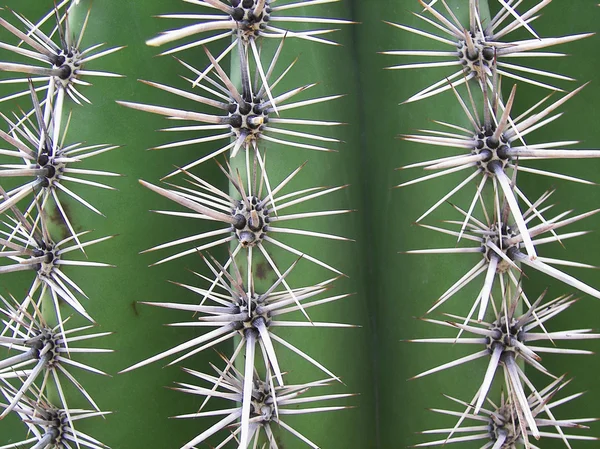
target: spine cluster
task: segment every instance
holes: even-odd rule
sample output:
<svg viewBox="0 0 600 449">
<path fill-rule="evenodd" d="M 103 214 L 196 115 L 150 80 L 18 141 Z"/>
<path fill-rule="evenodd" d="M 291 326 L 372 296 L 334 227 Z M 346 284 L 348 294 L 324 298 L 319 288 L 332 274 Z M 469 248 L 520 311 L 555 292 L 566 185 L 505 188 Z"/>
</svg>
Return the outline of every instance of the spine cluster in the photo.
<svg viewBox="0 0 600 449">
<path fill-rule="evenodd" d="M 0 294 L 0 344 L 4 349 L 0 364 L 1 419 L 10 414 L 18 415 L 26 427 L 23 440 L 1 447 L 62 448 L 83 447 L 94 449 L 107 446 L 77 429 L 77 421 L 107 415 L 99 407 L 78 378 L 83 371 L 103 375 L 108 374 L 78 360 L 82 355 L 108 352 L 112 350 L 92 347 L 87 341 L 107 336 L 111 332 L 93 332 L 97 324 L 86 309 L 87 296 L 70 273 L 71 267 L 111 267 L 86 258 L 86 248 L 104 242 L 113 236 L 91 238 L 90 231 L 81 231 L 68 213 L 65 199 L 96 214 L 103 215 L 90 201 L 77 193 L 78 185 L 113 190 L 111 186 L 98 181 L 119 174 L 93 169 L 88 160 L 118 148 L 114 145 L 74 141 L 69 132 L 72 108 L 91 107 L 84 91 L 93 76 L 116 77 L 113 73 L 89 70 L 88 63 L 121 49 L 117 48 L 104 49 L 102 43 L 83 49 L 82 42 L 90 12 L 86 15 L 81 28 L 73 30 L 70 18 L 73 5 L 68 1 L 61 1 L 36 23 L 14 11 L 4 11 L 0 23 L 13 40 L 1 43 L 3 54 L 0 69 L 10 75 L 1 84 L 21 87 L 20 91 L 2 97 L 1 102 L 17 99 L 26 109 L 0 113 L 7 129 L 0 131 L 2 141 L 0 173 L 0 270 L 2 290 Z M 11 276 L 22 270 L 30 274 L 29 287 L 11 289 Z M 75 408 L 72 403 L 87 403 L 87 409 Z M 87 322 L 86 326 L 72 323 Z"/>
<path fill-rule="evenodd" d="M 541 437 L 559 439 L 569 448 L 571 440 L 594 440 L 594 437 L 570 433 L 594 419 L 557 419 L 553 408 L 577 397 L 558 398 L 568 379 L 548 371 L 541 362 L 544 354 L 591 354 L 588 350 L 561 348 L 561 340 L 595 339 L 600 337 L 590 329 L 552 330 L 552 319 L 578 302 L 572 295 L 554 296 L 547 291 L 530 291 L 522 284 L 528 270 L 536 270 L 590 296 L 600 299 L 600 292 L 564 271 L 561 267 L 594 268 L 583 263 L 543 257 L 543 245 L 585 235 L 586 231 L 562 233 L 562 228 L 595 214 L 599 210 L 573 215 L 571 211 L 555 212 L 549 199 L 554 190 L 550 188 L 539 198 L 530 197 L 520 181 L 523 173 L 587 184 L 591 182 L 573 176 L 536 168 L 536 161 L 546 159 L 599 158 L 600 151 L 565 149 L 577 141 L 531 142 L 528 134 L 559 119 L 561 106 L 586 86 L 581 86 L 569 93 L 550 83 L 575 80 L 563 75 L 530 67 L 520 62 L 563 55 L 547 51 L 551 47 L 591 36 L 583 34 L 554 38 L 539 37 L 531 25 L 547 2 L 540 2 L 528 10 L 516 10 L 521 2 L 505 1 L 490 16 L 485 4 L 476 0 L 468 0 L 468 16 L 463 22 L 443 0 L 439 4 L 419 2 L 424 10 L 415 16 L 437 28 L 432 32 L 397 24 L 391 24 L 405 31 L 427 37 L 444 45 L 444 49 L 386 51 L 386 54 L 404 57 L 436 57 L 440 62 L 412 62 L 391 67 L 400 70 L 422 70 L 435 67 L 455 67 L 455 71 L 410 97 L 406 102 L 425 101 L 432 96 L 454 94 L 464 115 L 453 122 L 437 122 L 439 127 L 403 136 L 405 140 L 435 147 L 453 148 L 457 154 L 417 162 L 402 168 L 423 168 L 430 173 L 399 185 L 406 186 L 462 172 L 462 179 L 416 220 L 424 228 L 456 238 L 448 247 L 410 250 L 411 254 L 459 254 L 476 262 L 458 281 L 448 281 L 448 287 L 428 310 L 426 315 L 450 307 L 443 320 L 425 317 L 424 321 L 457 331 L 454 337 L 417 339 L 413 342 L 467 346 L 474 349 L 472 353 L 417 374 L 417 378 L 481 360 L 487 365 L 478 388 L 473 388 L 473 397 L 453 398 L 455 408 L 434 411 L 459 418 L 453 428 L 428 430 L 423 433 L 444 436 L 416 446 L 425 447 L 478 441 L 482 448 L 505 449 L 520 447 L 536 447 Z M 516 93 L 525 88 L 551 91 L 520 115 L 514 111 Z M 535 385 L 526 373 L 536 370 L 551 378 L 549 385 Z M 457 193 L 470 190 L 473 198 L 464 204 L 454 204 Z M 444 217 L 444 226 L 425 225 L 425 217 Z M 462 304 L 470 304 L 468 314 L 461 316 L 451 310 Z M 527 39 L 511 39 L 512 35 L 523 31 L 530 35 Z M 511 88 L 507 97 L 503 96 L 502 84 Z M 473 284 L 477 293 L 469 298 Z"/>
<path fill-rule="evenodd" d="M 176 418 L 218 417 L 215 424 L 204 430 L 181 448 L 188 449 L 219 441 L 218 448 L 230 444 L 241 448 L 261 446 L 278 447 L 277 432 L 287 432 L 315 449 L 317 444 L 288 423 L 285 416 L 342 410 L 345 405 L 326 405 L 352 395 L 318 393 L 340 378 L 308 353 L 280 335 L 279 328 L 308 327 L 314 333 L 321 327 L 352 327 L 346 324 L 313 321 L 310 308 L 346 298 L 346 294 L 331 295 L 331 288 L 342 272 L 328 263 L 326 254 L 305 253 L 299 245 L 286 242 L 288 236 L 300 236 L 304 239 L 349 240 L 342 236 L 302 229 L 304 220 L 328 216 L 345 216 L 350 210 L 315 210 L 311 201 L 335 193 L 348 186 L 301 188 L 306 162 L 283 176 L 269 167 L 278 165 L 282 153 L 305 150 L 331 152 L 339 141 L 330 136 L 330 129 L 342 123 L 314 118 L 313 106 L 337 100 L 341 95 L 307 96 L 317 84 L 313 83 L 283 89 L 288 72 L 302 70 L 301 63 L 281 64 L 289 39 L 302 39 L 323 45 L 338 45 L 325 37 L 334 29 L 295 30 L 296 21 L 317 27 L 347 23 L 337 19 L 303 16 L 299 12 L 331 1 L 272 2 L 268 0 L 223 1 L 219 0 L 192 1 L 196 10 L 187 14 L 163 15 L 171 19 L 191 19 L 197 23 L 168 31 L 146 42 L 152 46 L 176 44 L 161 55 L 179 53 L 186 89 L 141 79 L 144 84 L 190 101 L 190 109 L 121 101 L 125 107 L 192 123 L 165 129 L 190 136 L 185 139 L 161 145 L 156 149 L 169 149 L 201 144 L 196 159 L 166 174 L 161 185 L 140 179 L 141 185 L 181 206 L 178 210 L 158 211 L 176 217 L 214 222 L 212 230 L 163 243 L 147 250 L 164 253 L 154 266 L 184 257 L 209 273 L 208 277 L 199 273 L 197 285 L 177 284 L 198 295 L 195 305 L 178 302 L 144 302 L 152 306 L 184 311 L 189 320 L 175 326 L 207 328 L 201 335 L 124 369 L 124 373 L 175 355 L 169 365 L 177 364 L 226 341 L 221 364 L 202 372 L 186 369 L 197 383 L 179 383 L 175 390 L 206 397 L 197 411 Z M 294 368 L 280 363 L 280 352 L 288 352 L 324 373 L 321 379 L 305 378 L 298 385 L 286 382 L 286 373 Z M 332 276 L 314 285 L 290 285 L 288 275 L 308 264 L 316 265 Z M 225 190 L 204 180 L 203 173 L 217 169 L 229 186 Z M 215 41 L 225 42 L 224 48 L 214 55 L 204 44 Z M 211 398 L 229 399 L 224 409 L 213 408 Z M 187 57 L 187 49 L 202 46 L 201 57 Z M 224 260 L 215 256 L 228 251 Z"/>
</svg>

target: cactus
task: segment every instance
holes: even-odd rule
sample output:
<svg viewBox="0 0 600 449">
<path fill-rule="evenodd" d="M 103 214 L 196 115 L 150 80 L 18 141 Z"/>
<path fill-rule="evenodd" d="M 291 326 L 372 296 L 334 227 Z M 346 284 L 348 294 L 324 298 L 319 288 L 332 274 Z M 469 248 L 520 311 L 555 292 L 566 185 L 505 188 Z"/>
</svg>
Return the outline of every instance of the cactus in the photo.
<svg viewBox="0 0 600 449">
<path fill-rule="evenodd" d="M 355 447 L 384 448 L 452 444 L 456 447 L 592 447 L 596 433 L 590 423 L 597 412 L 594 382 L 598 284 L 592 273 L 595 215 L 594 190 L 597 139 L 591 107 L 599 88 L 583 83 L 596 77 L 594 52 L 597 6 L 579 0 L 568 5 L 531 1 L 480 1 L 396 2 L 389 0 L 246 1 L 192 0 L 182 2 L 64 1 L 59 3 L 8 1 L 2 13 L 0 71 L 23 82 L 2 82 L 0 170 L 0 289 L 2 322 L 0 368 L 0 448 L 139 447 Z M 513 57 L 562 51 L 570 57 Z M 534 111 L 528 110 L 548 94 L 549 98 Z M 478 32 L 496 20 L 503 25 Z M 510 22 L 517 29 L 498 32 Z"/>
</svg>

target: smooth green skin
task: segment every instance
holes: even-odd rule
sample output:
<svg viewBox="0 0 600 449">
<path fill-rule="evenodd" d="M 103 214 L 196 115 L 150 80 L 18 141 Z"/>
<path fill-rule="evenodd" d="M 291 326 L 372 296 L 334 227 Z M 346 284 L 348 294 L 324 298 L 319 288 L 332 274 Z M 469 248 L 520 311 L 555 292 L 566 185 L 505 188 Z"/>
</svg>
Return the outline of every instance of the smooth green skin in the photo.
<svg viewBox="0 0 600 449">
<path fill-rule="evenodd" d="M 398 340 L 441 335 L 437 327 L 416 320 L 449 285 L 477 261 L 474 257 L 397 255 L 397 251 L 452 245 L 450 240 L 410 224 L 459 177 L 396 190 L 390 187 L 420 175 L 418 169 L 398 173 L 392 169 L 443 151 L 394 139 L 395 135 L 430 126 L 429 119 L 453 121 L 463 116 L 450 92 L 416 104 L 398 106 L 399 102 L 444 74 L 443 69 L 417 72 L 382 71 L 382 67 L 400 62 L 400 58 L 377 55 L 376 51 L 424 48 L 429 42 L 381 23 L 381 19 L 412 25 L 418 24 L 408 11 L 418 11 L 418 5 L 389 0 L 343 2 L 318 9 L 323 16 L 352 18 L 362 25 L 345 28 L 334 37 L 345 46 L 336 48 L 293 42 L 286 43 L 283 61 L 301 56 L 280 91 L 314 81 L 322 83 L 305 97 L 345 93 L 349 96 L 324 105 L 299 110 L 295 118 L 315 114 L 319 119 L 344 121 L 350 125 L 331 130 L 331 134 L 345 141 L 334 155 L 281 147 L 269 151 L 269 174 L 277 181 L 307 159 L 309 163 L 289 188 L 351 183 L 348 189 L 308 204 L 305 210 L 351 208 L 359 211 L 346 216 L 305 220 L 296 227 L 348 236 L 357 242 L 327 242 L 313 237 L 283 240 L 341 269 L 350 278 L 337 281 L 334 293 L 357 292 L 355 296 L 310 311 L 311 319 L 359 324 L 362 329 L 302 330 L 280 333 L 340 376 L 346 384 L 330 391 L 362 393 L 345 402 L 359 408 L 287 421 L 323 448 L 399 448 L 425 440 L 414 432 L 450 424 L 424 408 L 451 406 L 442 393 L 469 400 L 481 379 L 481 368 L 456 369 L 407 383 L 409 377 L 461 354 L 460 348 L 410 344 Z M 71 208 L 78 229 L 96 229 L 92 237 L 119 233 L 119 237 L 87 251 L 90 259 L 116 264 L 118 268 L 69 270 L 91 299 L 88 310 L 103 330 L 117 332 L 96 345 L 117 350 L 116 354 L 97 355 L 90 363 L 115 377 L 76 375 L 103 409 L 119 411 L 104 421 L 88 422 L 80 428 L 115 449 L 181 447 L 215 420 L 167 421 L 166 417 L 195 411 L 200 399 L 162 388 L 175 381 L 196 382 L 176 367 L 159 368 L 173 358 L 119 376 L 115 372 L 193 337 L 196 333 L 162 327 L 164 323 L 188 320 L 189 316 L 133 303 L 140 300 L 194 302 L 197 298 L 165 280 L 201 285 L 185 268 L 199 270 L 203 262 L 191 256 L 153 268 L 146 265 L 172 253 L 167 250 L 143 256 L 136 252 L 175 238 L 201 232 L 198 222 L 148 213 L 148 209 L 174 209 L 171 203 L 137 184 L 139 177 L 155 184 L 175 165 L 187 164 L 197 153 L 193 148 L 145 152 L 173 136 L 153 132 L 170 124 L 161 117 L 124 109 L 113 102 L 117 99 L 176 107 L 176 98 L 134 81 L 139 78 L 185 87 L 176 75 L 188 73 L 169 57 L 154 57 L 159 51 L 145 46 L 144 40 L 182 21 L 153 20 L 152 15 L 191 9 L 184 2 L 136 1 L 106 0 L 94 3 L 86 42 L 129 47 L 88 67 L 125 74 L 127 79 L 93 79 L 94 86 L 82 89 L 95 106 L 76 107 L 69 137 L 91 143 L 120 143 L 127 146 L 89 162 L 93 168 L 117 171 L 127 176 L 113 181 L 118 193 L 76 187 L 76 192 L 92 201 L 108 218 L 99 217 L 77 204 Z M 600 96 L 600 87 L 592 84 L 563 108 L 568 113 L 545 131 L 532 134 L 528 141 L 582 139 L 591 148 L 598 140 L 597 115 L 591 107 Z M 559 409 L 561 417 L 595 416 L 599 394 L 594 390 L 597 356 L 545 356 L 544 362 L 556 375 L 567 371 L 578 378 L 567 392 L 592 389 L 587 396 Z M 535 25 L 542 37 L 595 30 L 596 5 L 579 0 L 576 8 L 553 3 Z M 556 184 L 558 210 L 573 208 L 580 212 L 595 207 L 596 187 L 523 176 L 531 197 Z M 558 73 L 570 74 L 583 81 L 595 78 L 598 68 L 596 37 L 560 48 L 574 56 L 550 61 Z M 572 311 L 553 322 L 553 329 L 597 327 L 597 301 L 586 297 Z M 285 349 L 278 356 L 290 384 L 324 377 L 321 373 Z M 566 258 L 594 264 L 595 235 L 568 241 Z M 328 278 L 330 273 L 302 260 L 288 279 L 293 287 Z M 571 290 L 531 273 L 528 286 L 536 295 L 549 285 L 552 297 Z M 36 0 L 4 1 L 33 20 L 47 10 Z M 598 181 L 593 162 L 564 162 L 565 172 Z M 519 86 L 516 109 L 522 111 L 546 93 L 540 89 Z M 209 162 L 194 172 L 225 189 L 227 183 Z M 215 354 L 208 352 L 182 364 L 187 367 L 206 371 L 209 359 L 222 366 Z M 475 287 L 444 309 L 461 314 L 471 302 Z M 13 420 L 0 423 L 2 442 L 23 429 Z M 180 57 L 203 67 L 207 58 L 200 52 L 185 52 Z M 305 448 L 304 444 L 281 431 L 282 448 Z M 13 292 L 29 280 L 22 275 L 1 284 Z M 572 269 L 573 274 L 597 286 L 594 273 Z M 576 229 L 595 229 L 599 223 L 596 217 Z M 563 250 L 548 247 L 548 257 L 562 257 Z M 286 268 L 296 257 L 283 256 L 281 264 Z M 428 223 L 444 218 L 444 209 Z M 562 447 L 546 441 L 543 448 Z M 574 447 L 590 447 L 594 444 L 574 443 Z M 455 202 L 465 204 L 468 192 Z M 591 348 L 593 343 L 569 346 Z M 535 377 L 539 385 L 550 379 Z M 232 345 L 221 348 L 227 355 Z"/>
</svg>

